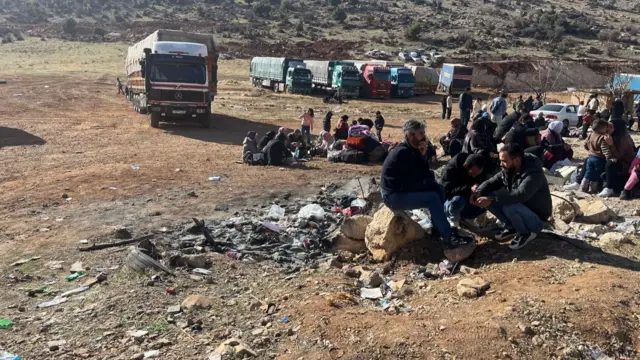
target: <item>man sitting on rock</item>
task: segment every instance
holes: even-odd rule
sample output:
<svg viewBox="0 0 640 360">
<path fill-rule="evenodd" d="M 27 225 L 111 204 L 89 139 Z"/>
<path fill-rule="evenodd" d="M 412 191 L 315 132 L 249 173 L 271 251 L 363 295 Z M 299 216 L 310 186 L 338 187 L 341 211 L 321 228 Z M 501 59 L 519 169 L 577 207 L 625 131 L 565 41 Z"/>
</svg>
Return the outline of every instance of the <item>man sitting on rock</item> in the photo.
<svg viewBox="0 0 640 360">
<path fill-rule="evenodd" d="M 383 165 L 381 180 L 381 189 L 383 200 L 386 206 L 393 210 L 408 210 L 428 208 L 434 228 L 441 235 L 445 249 L 452 249 L 473 243 L 473 238 L 455 234 L 447 220 L 444 209 L 444 192 L 441 186 L 436 182 L 434 173 L 430 170 L 427 155 L 428 143 L 424 123 L 417 120 L 408 120 L 403 127 L 405 141 L 394 148 L 387 157 Z"/>
<path fill-rule="evenodd" d="M 456 225 L 460 223 L 467 224 L 469 220 L 473 220 L 485 212 L 487 210 L 470 204 L 472 192 L 487 178 L 483 170 L 485 162 L 484 156 L 480 154 L 471 154 L 461 153 L 451 159 L 445 168 L 442 180 L 442 184 L 445 189 L 445 195 L 447 200 L 445 204 L 445 211 L 450 221 Z"/>
<path fill-rule="evenodd" d="M 499 155 L 502 171 L 480 185 L 472 198 L 471 205 L 487 208 L 492 213 L 505 225 L 505 229 L 496 235 L 496 239 L 501 240 L 512 238 L 510 248 L 516 250 L 523 247 L 536 238 L 537 234 L 543 230 L 545 221 L 552 216 L 552 202 L 549 187 L 542 166 L 542 161 L 534 155 L 525 153 L 517 144 L 507 144 L 500 151 Z"/>
</svg>

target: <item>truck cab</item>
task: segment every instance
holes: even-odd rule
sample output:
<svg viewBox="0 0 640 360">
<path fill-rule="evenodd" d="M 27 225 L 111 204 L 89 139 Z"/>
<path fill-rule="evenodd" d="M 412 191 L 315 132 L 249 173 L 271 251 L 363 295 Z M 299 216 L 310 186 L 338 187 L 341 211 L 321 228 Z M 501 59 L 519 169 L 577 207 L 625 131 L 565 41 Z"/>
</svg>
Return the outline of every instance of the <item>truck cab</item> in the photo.
<svg viewBox="0 0 640 360">
<path fill-rule="evenodd" d="M 202 125 L 207 127 L 210 113 L 211 99 L 209 88 L 209 78 L 206 59 L 208 55 L 207 46 L 203 44 L 180 42 L 164 42 L 160 41 L 153 44 L 152 48 L 145 51 L 145 56 L 143 68 L 146 96 L 137 98 L 133 103 L 151 113 L 151 126 L 156 127 L 161 118 L 182 118 L 186 117 L 206 119 L 207 123 Z"/>
<path fill-rule="evenodd" d="M 408 98 L 414 95 L 415 78 L 411 69 L 404 67 L 394 67 L 390 69 L 391 75 L 391 82 L 392 96 L 397 97 L 404 98 Z"/>
<path fill-rule="evenodd" d="M 312 89 L 312 75 L 311 71 L 303 66 L 299 65 L 295 67 L 291 67 L 287 70 L 285 91 L 289 93 L 296 94 L 310 94 Z"/>
<path fill-rule="evenodd" d="M 357 98 L 360 94 L 360 75 L 357 68 L 353 65 L 348 65 L 340 64 L 335 66 L 332 76 L 332 88 L 337 90 L 339 95 L 348 98 Z"/>
<path fill-rule="evenodd" d="M 389 68 L 374 64 L 364 64 L 361 70 L 361 80 L 363 96 L 371 98 L 379 98 L 383 99 L 390 98 L 391 92 L 391 73 Z"/>
<path fill-rule="evenodd" d="M 459 64 L 443 64 L 442 70 L 440 74 L 439 84 L 438 86 L 439 90 L 446 93 L 450 93 L 454 95 L 460 94 L 471 86 L 473 75 L 473 67 Z"/>
</svg>

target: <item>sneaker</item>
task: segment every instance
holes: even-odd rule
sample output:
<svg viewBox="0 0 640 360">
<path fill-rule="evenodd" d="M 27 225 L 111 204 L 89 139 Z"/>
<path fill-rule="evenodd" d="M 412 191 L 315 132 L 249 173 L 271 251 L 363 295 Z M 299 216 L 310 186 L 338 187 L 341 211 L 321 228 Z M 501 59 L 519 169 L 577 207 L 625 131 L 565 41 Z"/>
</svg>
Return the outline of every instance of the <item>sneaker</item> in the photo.
<svg viewBox="0 0 640 360">
<path fill-rule="evenodd" d="M 574 183 L 563 186 L 564 190 L 576 190 L 580 189 L 581 185 L 580 183 L 574 182 Z"/>
<path fill-rule="evenodd" d="M 632 199 L 632 195 L 630 191 L 626 190 L 623 190 L 620 195 L 620 199 L 623 200 L 630 200 Z"/>
<path fill-rule="evenodd" d="M 443 243 L 443 247 L 446 249 L 454 249 L 461 246 L 472 244 L 474 241 L 473 237 L 461 235 L 454 232 L 451 236 L 449 240 L 444 240 Z"/>
<path fill-rule="evenodd" d="M 522 248 L 537 237 L 537 233 L 529 233 L 527 234 L 518 234 L 511 242 L 509 246 L 512 250 L 517 250 Z"/>
<path fill-rule="evenodd" d="M 451 217 L 448 217 L 448 221 L 451 227 L 454 228 L 459 228 L 460 226 L 460 221 L 455 219 Z"/>
<path fill-rule="evenodd" d="M 502 230 L 501 230 L 497 233 L 494 236 L 495 239 L 500 241 L 504 240 L 509 239 L 517 235 L 517 232 L 513 229 L 504 229 Z"/>
<path fill-rule="evenodd" d="M 598 195 L 599 197 L 606 198 L 615 196 L 615 193 L 613 189 L 609 188 L 604 188 Z"/>
</svg>

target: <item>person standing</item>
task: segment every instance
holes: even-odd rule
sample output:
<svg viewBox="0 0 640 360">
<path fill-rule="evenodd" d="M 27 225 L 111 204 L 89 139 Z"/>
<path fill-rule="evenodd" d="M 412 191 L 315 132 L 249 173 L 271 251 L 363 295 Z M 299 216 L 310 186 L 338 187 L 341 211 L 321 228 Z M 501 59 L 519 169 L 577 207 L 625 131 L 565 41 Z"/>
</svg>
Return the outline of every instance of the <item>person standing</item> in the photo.
<svg viewBox="0 0 640 360">
<path fill-rule="evenodd" d="M 520 249 L 537 237 L 544 227 L 544 223 L 552 216 L 552 201 L 548 183 L 543 171 L 542 161 L 532 154 L 527 154 L 516 144 L 507 144 L 500 151 L 499 157 L 502 171 L 480 185 L 472 197 L 471 205 L 478 207 L 486 208 L 500 220 L 506 227 L 494 237 L 499 240 L 513 239 L 508 247 L 514 250 Z"/>
<path fill-rule="evenodd" d="M 310 107 L 306 112 L 299 117 L 302 120 L 301 125 L 301 130 L 303 138 L 306 144 L 311 144 L 311 133 L 313 130 L 314 110 Z"/>
<path fill-rule="evenodd" d="M 333 115 L 332 111 L 328 111 L 325 116 L 323 120 L 323 130 L 326 132 L 330 132 L 331 128 L 331 120 Z"/>
<path fill-rule="evenodd" d="M 445 120 L 447 117 L 447 105 L 448 95 L 446 94 L 441 98 L 442 114 L 442 120 Z"/>
<path fill-rule="evenodd" d="M 590 97 L 590 99 L 587 105 L 587 109 L 592 111 L 595 113 L 594 114 L 598 112 L 599 104 L 598 95 L 596 94 L 592 94 Z"/>
<path fill-rule="evenodd" d="M 471 116 L 471 112 L 473 107 L 473 99 L 471 93 L 471 89 L 472 88 L 468 87 L 463 94 L 461 94 L 459 101 L 459 107 L 460 113 L 461 123 L 463 127 L 467 128 Z"/>
<path fill-rule="evenodd" d="M 625 108 L 622 99 L 618 98 L 616 98 L 613 103 L 612 106 L 611 117 L 611 121 L 622 120 L 623 116 L 625 112 Z"/>
<path fill-rule="evenodd" d="M 481 98 L 478 98 L 474 101 L 473 106 L 473 112 L 474 114 L 478 114 L 482 109 L 483 111 L 483 102 Z"/>
<path fill-rule="evenodd" d="M 534 110 L 534 101 L 532 96 L 529 96 L 527 100 L 524 101 L 524 113 L 529 113 Z"/>
<path fill-rule="evenodd" d="M 514 103 L 512 106 L 514 111 L 521 113 L 523 111 L 524 107 L 524 103 L 523 96 L 521 95 L 519 95 L 518 99 Z"/>
<path fill-rule="evenodd" d="M 595 111 L 591 110 L 587 110 L 586 114 L 583 117 L 582 122 L 582 130 L 581 139 L 586 139 L 587 137 L 588 130 L 591 125 L 595 120 Z"/>
<path fill-rule="evenodd" d="M 447 115 L 446 119 L 449 120 L 450 120 L 452 111 L 453 98 L 451 93 L 449 93 L 446 100 L 447 112 L 446 116 Z"/>
<path fill-rule="evenodd" d="M 501 123 L 502 119 L 507 111 L 507 94 L 502 92 L 501 96 L 494 98 L 491 104 L 489 111 L 491 115 L 491 122 L 496 125 L 492 128 L 494 129 Z"/>
<path fill-rule="evenodd" d="M 537 110 L 544 106 L 544 102 L 542 100 L 540 95 L 537 95 L 536 98 L 535 102 L 533 104 L 533 110 Z"/>
<path fill-rule="evenodd" d="M 428 144 L 424 123 L 417 120 L 408 120 L 403 126 L 405 141 L 394 148 L 384 161 L 381 177 L 381 193 L 384 204 L 391 210 L 408 210 L 428 208 L 434 228 L 440 234 L 444 249 L 452 249 L 473 243 L 474 239 L 470 237 L 460 235 L 453 231 L 447 219 L 444 208 L 445 192 L 441 185 L 437 183 L 434 173 L 430 169 L 427 158 Z"/>
<path fill-rule="evenodd" d="M 584 101 L 580 101 L 577 113 L 578 117 L 578 122 L 576 126 L 578 128 L 580 128 L 582 126 L 584 119 L 584 117 L 586 114 L 587 109 L 585 105 L 584 106 Z"/>
<path fill-rule="evenodd" d="M 375 116 L 374 125 L 376 130 L 377 136 L 379 141 L 382 142 L 382 137 L 381 133 L 384 127 L 385 123 L 384 117 L 382 116 L 380 111 L 377 111 Z"/>
<path fill-rule="evenodd" d="M 123 86 L 119 78 L 117 78 L 116 86 L 117 86 L 118 93 L 117 93 L 118 95 L 123 94 L 124 94 L 123 87 Z"/>
</svg>

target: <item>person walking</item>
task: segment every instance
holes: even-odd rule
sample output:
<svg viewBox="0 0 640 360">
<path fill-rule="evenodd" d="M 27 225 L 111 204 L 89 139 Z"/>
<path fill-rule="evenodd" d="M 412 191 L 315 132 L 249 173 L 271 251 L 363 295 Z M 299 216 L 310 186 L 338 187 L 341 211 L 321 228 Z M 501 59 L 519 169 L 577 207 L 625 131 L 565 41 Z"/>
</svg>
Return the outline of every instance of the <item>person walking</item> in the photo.
<svg viewBox="0 0 640 360">
<path fill-rule="evenodd" d="M 459 102 L 460 117 L 462 126 L 466 128 L 470 120 L 472 108 L 473 108 L 473 99 L 471 93 L 471 89 L 469 86 L 465 91 L 460 97 Z"/>
<path fill-rule="evenodd" d="M 303 138 L 306 144 L 311 144 L 311 133 L 313 130 L 314 110 L 310 107 L 306 112 L 299 117 L 302 120 L 301 125 L 301 130 Z"/>
<path fill-rule="evenodd" d="M 382 142 L 382 137 L 381 133 L 383 129 L 385 124 L 385 120 L 380 111 L 377 111 L 375 116 L 374 125 L 376 130 L 377 136 L 379 141 Z"/>
<path fill-rule="evenodd" d="M 446 116 L 447 115 L 446 119 L 449 120 L 450 120 L 452 111 L 453 97 L 451 93 L 449 93 L 446 100 L 447 112 Z"/>
<path fill-rule="evenodd" d="M 333 115 L 332 111 L 328 111 L 325 116 L 323 122 L 323 130 L 327 132 L 330 132 L 331 128 L 331 120 Z"/>
<path fill-rule="evenodd" d="M 442 113 L 442 120 L 445 120 L 447 117 L 447 107 L 448 95 L 445 94 L 441 99 Z"/>
<path fill-rule="evenodd" d="M 524 102 L 523 97 L 521 94 L 512 106 L 513 110 L 517 112 L 522 113 L 524 109 Z"/>
<path fill-rule="evenodd" d="M 496 128 L 498 124 L 500 124 L 504 116 L 507 111 L 507 94 L 502 92 L 501 96 L 494 98 L 490 106 L 489 111 L 491 115 L 491 121 L 493 124 L 492 129 Z"/>
<path fill-rule="evenodd" d="M 118 91 L 118 95 L 123 94 L 124 96 L 123 86 L 119 78 L 117 78 L 116 86 Z"/>
<path fill-rule="evenodd" d="M 578 122 L 576 126 L 578 128 L 580 128 L 582 126 L 584 119 L 585 114 L 586 116 L 587 109 L 585 105 L 584 106 L 584 101 L 580 101 L 577 113 L 578 117 Z"/>
</svg>

